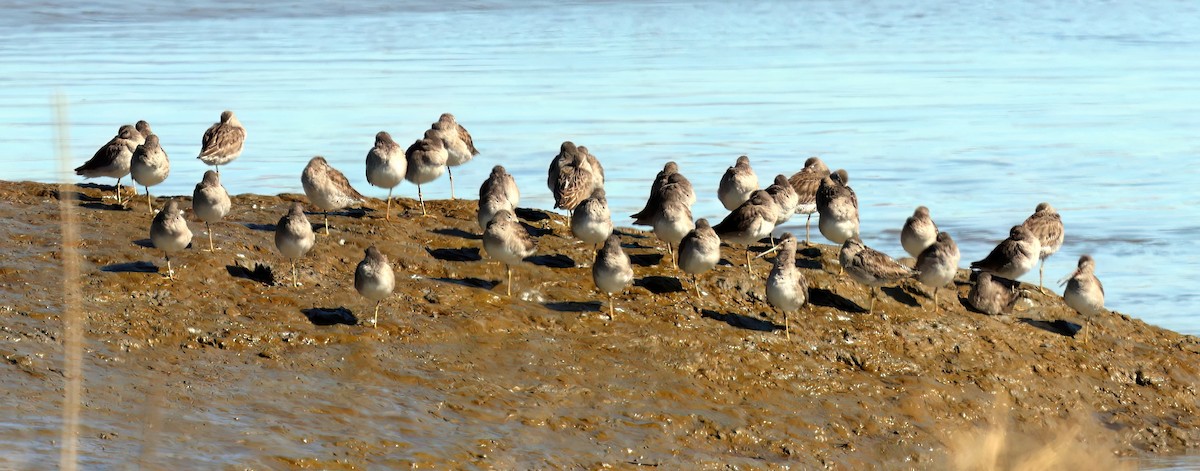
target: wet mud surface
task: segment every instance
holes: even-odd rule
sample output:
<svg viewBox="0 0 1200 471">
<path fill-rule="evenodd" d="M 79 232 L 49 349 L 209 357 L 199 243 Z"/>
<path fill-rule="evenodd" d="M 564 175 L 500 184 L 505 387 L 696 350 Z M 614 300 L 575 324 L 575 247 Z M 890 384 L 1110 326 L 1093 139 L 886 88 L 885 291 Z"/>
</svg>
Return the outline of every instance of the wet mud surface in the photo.
<svg viewBox="0 0 1200 471">
<path fill-rule="evenodd" d="M 791 341 L 783 333 L 784 318 L 765 302 L 764 285 L 771 257 L 754 260 L 755 276 L 747 276 L 740 248 L 723 247 L 724 263 L 700 277 L 698 298 L 688 277 L 680 280 L 653 235 L 628 228 L 619 231 L 635 266 L 636 285 L 617 297 L 615 320 L 591 280 L 592 247 L 573 241 L 563 215 L 528 209 L 518 213 L 538 240 L 538 254 L 514 269 L 512 298 L 505 296 L 504 270 L 483 252 L 472 200 L 429 201 L 430 217 L 421 217 L 416 201 L 399 199 L 391 222 L 382 220 L 383 201 L 373 200 L 369 210 L 331 214 L 331 230 L 299 264 L 300 288 L 290 286 L 289 265 L 274 249 L 272 229 L 290 201 L 304 201 L 303 195 L 238 195 L 227 221 L 212 226 L 218 251 L 208 253 L 204 225 L 188 215 L 194 245 L 172 258 L 176 280 L 166 279 L 164 257 L 148 243 L 150 217 L 140 194 L 127 211 L 110 203 L 111 187 L 73 186 L 68 193 L 80 221 L 85 345 L 80 461 L 88 470 L 122 466 L 240 469 L 492 468 L 673 469 L 953 468 L 988 464 L 1023 468 L 1030 456 L 1050 456 L 1060 467 L 1113 468 L 1126 456 L 1194 452 L 1200 444 L 1200 342 L 1116 312 L 1095 319 L 1087 345 L 1074 335 L 1083 321 L 1055 295 L 1036 292 L 1012 316 L 988 317 L 965 308 L 966 272 L 961 272 L 955 290 L 943 290 L 936 315 L 929 295 L 914 280 L 883 291 L 874 315 L 866 313 L 870 293 L 837 273 L 836 250 L 825 245 L 802 249 L 796 258 L 811 287 L 811 303 L 791 319 Z M 8 411 L 0 425 L 0 467 L 39 469 L 57 464 L 64 383 L 62 360 L 63 279 L 58 186 L 0 181 L 3 255 L 0 259 L 0 373 L 4 378 L 0 406 Z M 397 274 L 396 293 L 384 302 L 377 328 L 369 324 L 373 306 L 353 289 L 353 269 L 372 243 L 390 258 Z"/>
</svg>

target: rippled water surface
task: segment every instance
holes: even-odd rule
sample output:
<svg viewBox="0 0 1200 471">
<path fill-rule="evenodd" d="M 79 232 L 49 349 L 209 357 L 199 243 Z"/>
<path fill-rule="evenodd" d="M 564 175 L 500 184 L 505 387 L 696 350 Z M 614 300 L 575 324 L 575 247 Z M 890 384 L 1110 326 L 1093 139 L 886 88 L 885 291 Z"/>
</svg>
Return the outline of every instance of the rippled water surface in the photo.
<svg viewBox="0 0 1200 471">
<path fill-rule="evenodd" d="M 3 144 L 1 179 L 55 180 L 52 96 L 61 91 L 69 102 L 71 156 L 82 163 L 124 123 L 149 119 L 173 160 L 171 177 L 154 194 L 189 194 L 205 168 L 195 158 L 201 134 L 223 109 L 235 109 L 250 133 L 245 152 L 222 176 L 231 193 L 301 192 L 298 175 L 309 156 L 323 154 L 369 196 L 387 194 L 366 184 L 362 160 L 381 128 L 407 145 L 444 111 L 453 111 L 470 130 L 483 154 L 457 172 L 460 195 L 471 195 L 494 163 L 515 172 L 527 205 L 551 207 L 543 172 L 563 139 L 587 145 L 608 168 L 610 202 L 619 216 L 639 209 L 655 171 L 675 159 L 701 194 L 694 215 L 718 220 L 724 213 L 714 195 L 719 176 L 739 154 L 748 154 L 764 183 L 775 173 L 793 174 L 811 154 L 849 171 L 862 207 L 863 234 L 868 244 L 899 255 L 898 229 L 916 205 L 928 205 L 940 226 L 957 238 L 966 262 L 980 258 L 1043 200 L 1059 208 L 1067 228 L 1066 246 L 1046 264 L 1048 282 L 1066 276 L 1084 252 L 1096 256 L 1109 307 L 1182 332 L 1200 333 L 1193 279 L 1200 228 L 1197 184 L 1200 118 L 1200 12 L 1193 2 L 1058 2 L 824 2 L 712 3 L 656 2 L 364 2 L 322 5 L 274 1 L 238 7 L 200 1 L 185 6 L 137 2 L 8 3 L 0 20 L 0 140 Z M 445 179 L 424 188 L 434 199 L 450 196 Z M 412 197 L 416 190 L 406 183 L 397 192 Z"/>
</svg>

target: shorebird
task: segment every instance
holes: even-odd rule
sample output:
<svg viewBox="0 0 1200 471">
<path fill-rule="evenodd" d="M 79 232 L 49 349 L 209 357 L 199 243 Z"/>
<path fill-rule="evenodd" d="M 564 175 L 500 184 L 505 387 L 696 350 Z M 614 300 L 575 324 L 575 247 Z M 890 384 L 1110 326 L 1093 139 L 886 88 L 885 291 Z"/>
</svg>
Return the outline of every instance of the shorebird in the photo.
<svg viewBox="0 0 1200 471">
<path fill-rule="evenodd" d="M 981 271 L 990 272 L 1000 277 L 1015 280 L 1029 271 L 1037 264 L 1041 248 L 1039 239 L 1026 227 L 1021 225 L 1011 227 L 1009 237 L 996 246 L 984 259 L 971 263 L 971 269 Z"/>
<path fill-rule="evenodd" d="M 486 229 L 488 225 L 500 211 L 514 211 L 515 209 L 502 193 L 497 191 L 493 191 L 483 196 L 478 201 L 477 218 L 477 222 L 482 232 Z"/>
<path fill-rule="evenodd" d="M 167 264 L 167 277 L 173 280 L 173 271 L 170 261 L 170 255 L 187 247 L 192 239 L 192 234 L 182 213 L 178 199 L 173 198 L 168 200 L 164 207 L 154 218 L 151 223 L 149 233 L 153 245 L 164 252 Z"/>
<path fill-rule="evenodd" d="M 313 246 L 315 242 L 315 236 L 310 223 L 304 213 L 303 205 L 299 202 L 293 202 L 288 212 L 278 221 L 275 231 L 275 244 L 280 253 L 290 260 L 294 288 L 299 286 L 297 277 L 296 260 L 304 256 Z"/>
<path fill-rule="evenodd" d="M 589 245 L 596 246 L 603 243 L 613 234 L 614 228 L 605 192 L 602 188 L 593 190 L 591 196 L 576 206 L 572 212 L 570 223 L 570 229 L 573 235 Z"/>
<path fill-rule="evenodd" d="M 695 222 L 695 228 L 686 235 L 679 243 L 678 256 L 678 266 L 681 271 L 690 275 L 697 292 L 697 300 L 701 299 L 700 291 L 697 280 L 697 275 L 714 268 L 720 260 L 720 238 L 713 229 L 707 219 L 702 218 Z"/>
<path fill-rule="evenodd" d="M 550 173 L 552 181 L 548 181 L 555 199 L 555 207 L 571 211 L 581 202 L 588 197 L 597 186 L 597 182 L 600 176 L 596 174 L 587 153 L 568 141 L 562 144 L 559 154 L 552 163 Z"/>
<path fill-rule="evenodd" d="M 779 208 L 778 216 L 775 221 L 775 225 L 779 226 L 785 223 L 794 215 L 799 204 L 799 197 L 789 183 L 786 176 L 781 174 L 776 176 L 772 185 L 768 186 L 765 190 L 775 201 Z M 773 238 L 771 243 L 774 244 Z"/>
<path fill-rule="evenodd" d="M 211 233 L 210 223 L 217 222 L 224 218 L 229 212 L 231 208 L 231 201 L 227 191 L 220 183 L 219 174 L 212 170 L 207 170 L 203 176 L 203 180 L 196 185 L 193 194 L 192 206 L 194 214 L 205 223 L 205 228 L 210 244 L 210 252 L 215 250 Z"/>
<path fill-rule="evenodd" d="M 718 189 L 718 198 L 726 209 L 732 211 L 749 199 L 751 194 L 758 189 L 758 179 L 750 164 L 749 158 L 744 155 L 737 158 L 735 165 L 728 168 L 721 178 Z"/>
<path fill-rule="evenodd" d="M 940 307 L 937 303 L 939 289 L 952 282 L 957 273 L 960 260 L 960 252 L 955 242 L 947 232 L 940 232 L 936 237 L 934 243 L 929 246 L 916 257 L 915 269 L 919 272 L 918 279 L 921 283 L 934 289 L 933 301 L 935 308 L 934 313 L 938 312 Z"/>
<path fill-rule="evenodd" d="M 512 175 L 508 174 L 503 166 L 497 165 L 493 167 L 489 176 L 481 185 L 479 195 L 481 200 L 486 195 L 494 191 L 499 191 L 514 209 L 519 205 L 520 197 L 520 193 L 517 185 Z"/>
<path fill-rule="evenodd" d="M 392 138 L 390 134 L 384 131 L 379 131 L 375 137 L 375 144 L 366 156 L 366 178 L 369 184 L 381 188 L 389 189 L 385 214 L 385 220 L 390 220 L 390 208 L 394 187 L 405 179 L 408 164 L 402 149 Z"/>
<path fill-rule="evenodd" d="M 232 111 L 226 110 L 221 113 L 220 121 L 209 127 L 203 135 L 201 149 L 197 158 L 208 165 L 213 165 L 219 174 L 219 166 L 227 164 L 237 158 L 242 152 L 246 135 L 245 129 Z"/>
<path fill-rule="evenodd" d="M 816 193 L 823 178 L 830 175 L 830 170 L 819 157 L 810 157 L 806 161 L 803 169 L 789 177 L 789 183 L 798 196 L 798 203 L 796 213 L 807 214 L 805 246 L 811 245 L 810 238 L 810 225 L 812 213 L 817 212 L 816 199 Z"/>
<path fill-rule="evenodd" d="M 137 146 L 136 137 L 140 135 L 133 125 L 124 125 L 119 128 L 118 133 L 103 146 L 86 162 L 81 166 L 74 169 L 75 173 L 86 178 L 107 177 L 117 178 L 116 195 L 118 205 L 122 204 L 120 180 L 130 173 L 132 155 Z"/>
<path fill-rule="evenodd" d="M 609 299 L 610 321 L 614 319 L 615 308 L 613 300 L 613 293 L 622 292 L 632 284 L 634 275 L 630 260 L 621 247 L 619 237 L 613 233 L 606 240 L 601 249 L 597 251 L 592 267 L 593 279 L 598 290 L 607 294 Z"/>
<path fill-rule="evenodd" d="M 584 155 L 593 173 L 593 186 L 596 188 L 603 188 L 605 180 L 605 172 L 598 158 L 590 152 L 586 146 L 578 146 L 577 150 Z"/>
<path fill-rule="evenodd" d="M 905 251 L 915 258 L 919 256 L 926 248 L 935 243 L 939 233 L 938 228 L 930 216 L 928 208 L 924 206 L 918 206 L 911 217 L 907 218 L 900 234 L 901 243 Z"/>
<path fill-rule="evenodd" d="M 651 203 L 655 201 L 655 197 L 661 187 L 667 184 L 671 176 L 679 173 L 677 162 L 671 161 L 665 164 L 663 168 L 656 176 L 652 183 L 650 192 L 646 204 L 641 211 L 631 216 L 636 219 L 640 218 L 644 214 L 648 214 L 652 213 Z M 685 179 L 689 192 L 687 205 L 692 206 L 696 201 L 696 196 L 691 184 Z"/>
<path fill-rule="evenodd" d="M 778 206 L 767 192 L 760 190 L 756 190 L 747 201 L 736 208 L 713 228 L 716 234 L 724 241 L 733 244 L 741 244 L 746 246 L 746 267 L 748 274 L 753 274 L 750 259 L 750 246 L 772 233 L 778 212 Z"/>
<path fill-rule="evenodd" d="M 487 225 L 499 210 L 506 210 L 515 212 L 519 198 L 519 191 L 512 176 L 508 174 L 502 166 L 497 165 L 493 169 L 490 176 L 481 184 L 478 203 L 477 221 L 481 230 L 486 230 Z"/>
<path fill-rule="evenodd" d="M 1095 274 L 1095 260 L 1089 255 L 1084 255 L 1079 258 L 1076 270 L 1068 277 L 1062 280 L 1060 284 L 1065 283 L 1066 287 L 1063 296 L 1065 303 L 1086 318 L 1086 322 L 1084 326 L 1084 341 L 1086 345 L 1088 338 L 1087 328 L 1094 316 L 1104 312 L 1104 290 L 1102 284 Z"/>
<path fill-rule="evenodd" d="M 212 244 L 212 229 L 210 223 L 222 220 L 229 212 L 230 205 L 229 198 L 229 193 L 221 184 L 221 174 L 213 171 L 204 171 L 204 177 L 192 192 L 192 212 L 204 222 L 204 232 L 209 234 L 209 252 L 216 250 Z"/>
<path fill-rule="evenodd" d="M 679 244 L 685 235 L 695 227 L 690 206 L 695 199 L 694 191 L 690 182 L 681 173 L 672 173 L 667 176 L 666 181 L 651 197 L 642 211 L 633 215 L 635 225 L 652 226 L 655 236 L 666 243 L 673 268 L 677 266 L 673 246 Z"/>
<path fill-rule="evenodd" d="M 551 161 L 548 168 L 547 179 L 547 186 L 550 191 L 554 192 L 563 167 L 570 165 L 574 161 L 576 152 L 578 154 L 578 147 L 571 141 L 564 141 L 560 146 L 560 150 Z"/>
<path fill-rule="evenodd" d="M 149 187 L 159 184 L 167 178 L 170 168 L 168 157 L 160 145 L 158 135 L 151 134 L 146 139 L 145 143 L 137 147 L 132 154 L 130 168 L 130 172 L 134 181 L 144 186 L 147 198 L 148 212 L 153 213 L 152 202 Z"/>
<path fill-rule="evenodd" d="M 393 292 L 395 283 L 394 273 L 386 255 L 383 254 L 373 245 L 366 249 L 364 258 L 357 266 L 354 277 L 354 286 L 358 293 L 369 300 L 376 303 L 374 311 L 373 326 L 377 329 L 378 313 L 382 301 Z"/>
<path fill-rule="evenodd" d="M 873 314 L 877 288 L 886 285 L 893 284 L 902 280 L 920 274 L 912 269 L 897 262 L 885 254 L 864 245 L 857 236 L 846 240 L 842 245 L 840 257 L 844 270 L 856 281 L 868 286 L 871 292 L 871 300 L 868 312 Z"/>
<path fill-rule="evenodd" d="M 149 137 L 154 134 L 148 122 L 144 120 L 140 120 L 135 123 L 134 127 L 138 132 L 138 136 L 135 136 L 135 141 L 140 145 L 144 144 Z"/>
<path fill-rule="evenodd" d="M 819 229 L 823 236 L 835 243 L 841 245 L 846 241 L 859 235 L 859 224 L 858 203 L 856 194 L 848 185 L 848 173 L 843 169 L 839 169 L 822 179 L 815 197 L 815 202 L 819 215 Z"/>
<path fill-rule="evenodd" d="M 1045 259 L 1059 250 L 1064 242 L 1064 227 L 1059 213 L 1047 202 L 1042 202 L 1037 205 L 1035 212 L 1024 221 L 1022 225 L 1026 227 L 1038 238 L 1040 243 L 1039 286 L 1039 292 L 1046 293 L 1043 286 L 1044 266 Z"/>
<path fill-rule="evenodd" d="M 772 269 L 767 279 L 766 286 L 766 296 L 769 304 L 782 312 L 785 320 L 785 334 L 790 341 L 790 328 L 789 313 L 797 311 L 807 303 L 808 295 L 808 284 L 805 276 L 797 268 L 795 262 L 795 255 L 797 242 L 794 236 L 790 232 L 783 234 L 778 245 L 770 250 L 780 252 L 774 260 Z"/>
<path fill-rule="evenodd" d="M 510 267 L 535 253 L 535 243 L 529 234 L 521 224 L 513 212 L 506 210 L 500 210 L 488 225 L 483 235 L 483 245 L 488 256 L 501 262 L 505 266 L 507 283 L 506 282 L 507 295 L 511 297 L 512 276 Z"/>
<path fill-rule="evenodd" d="M 451 113 L 443 113 L 437 122 L 433 123 L 432 128 L 443 142 L 447 152 L 446 170 L 450 181 L 451 199 L 455 199 L 454 192 L 453 176 L 450 167 L 461 165 L 472 159 L 479 152 L 474 146 L 472 137 L 466 129 L 457 122 Z"/>
<path fill-rule="evenodd" d="M 407 162 L 407 169 L 405 177 L 408 181 L 418 186 L 418 194 L 423 216 L 427 216 L 426 208 L 424 204 L 421 188 L 422 184 L 431 182 L 438 178 L 447 167 L 448 152 L 443 142 L 437 135 L 436 130 L 430 129 L 425 131 L 424 138 L 416 140 L 406 151 L 405 155 Z"/>
<path fill-rule="evenodd" d="M 988 272 L 980 272 L 975 275 L 974 283 L 968 293 L 967 300 L 969 304 L 977 310 L 988 315 L 998 315 L 1010 312 L 1015 304 L 1021 297 L 1017 282 L 994 275 Z"/>
<path fill-rule="evenodd" d="M 314 156 L 302 172 L 301 179 L 304 191 L 310 203 L 323 211 L 325 230 L 325 234 L 329 235 L 328 211 L 341 209 L 365 202 L 365 197 L 352 187 L 346 177 L 341 172 L 329 165 L 322 156 Z"/>
</svg>

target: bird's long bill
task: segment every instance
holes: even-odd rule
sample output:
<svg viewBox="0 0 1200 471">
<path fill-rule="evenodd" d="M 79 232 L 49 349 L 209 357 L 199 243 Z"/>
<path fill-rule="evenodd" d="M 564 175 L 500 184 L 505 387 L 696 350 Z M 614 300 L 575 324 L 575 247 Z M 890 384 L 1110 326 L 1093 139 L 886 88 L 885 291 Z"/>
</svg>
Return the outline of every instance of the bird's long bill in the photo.
<svg viewBox="0 0 1200 471">
<path fill-rule="evenodd" d="M 775 245 L 766 251 L 763 252 L 756 256 L 755 255 L 755 259 L 761 258 L 777 251 L 781 248 L 783 242 L 779 242 L 781 243 Z"/>
<path fill-rule="evenodd" d="M 1077 275 L 1079 274 L 1079 269 L 1073 270 L 1070 274 L 1063 278 L 1058 281 L 1058 285 L 1061 286 L 1066 284 L 1069 280 L 1073 278 Z"/>
</svg>

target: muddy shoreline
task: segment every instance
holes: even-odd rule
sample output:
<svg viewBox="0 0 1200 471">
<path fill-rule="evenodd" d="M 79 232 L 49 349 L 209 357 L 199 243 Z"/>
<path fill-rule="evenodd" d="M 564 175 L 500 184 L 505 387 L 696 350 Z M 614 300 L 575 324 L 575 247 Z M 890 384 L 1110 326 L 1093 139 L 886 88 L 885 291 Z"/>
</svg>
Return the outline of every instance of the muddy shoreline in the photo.
<svg viewBox="0 0 1200 471">
<path fill-rule="evenodd" d="M 227 221 L 212 226 L 218 251 L 206 252 L 204 225 L 189 216 L 194 245 L 172 259 L 177 279 L 166 280 L 162 255 L 150 246 L 144 193 L 126 210 L 111 204 L 111 186 L 73 186 L 65 193 L 46 183 L 0 182 L 5 249 L 0 271 L 4 407 L 22 412 L 0 428 L 0 464 L 36 469 L 57 463 L 63 381 L 59 197 L 70 197 L 80 220 L 85 335 L 81 464 L 102 469 L 129 462 L 151 467 L 361 469 L 369 467 L 624 468 L 834 468 L 943 468 L 979 464 L 1109 469 L 1128 465 L 1121 457 L 1194 452 L 1200 447 L 1200 340 L 1146 324 L 1131 315 L 1113 312 L 1095 320 L 1088 345 L 1069 335 L 1081 320 L 1053 294 L 1032 293 L 1023 311 L 1004 317 L 987 317 L 964 308 L 966 271 L 959 272 L 955 297 L 943 294 L 939 314 L 916 283 L 885 289 L 874 315 L 867 315 L 868 291 L 836 273 L 836 250 L 827 244 L 799 251 L 797 259 L 812 288 L 812 304 L 793 318 L 791 342 L 782 335 L 783 319 L 764 302 L 763 285 L 770 258 L 755 260 L 756 278 L 746 277 L 739 250 L 723 247 L 723 263 L 699 279 L 704 298 L 696 300 L 678 280 L 652 234 L 620 228 L 636 274 L 635 286 L 619 297 L 613 321 L 590 280 L 591 249 L 572 240 L 564 216 L 528 208 L 518 213 L 539 239 L 538 255 L 514 269 L 513 298 L 504 296 L 503 269 L 483 253 L 472 200 L 427 201 L 431 216 L 423 219 L 415 200 L 397 199 L 392 222 L 382 220 L 383 201 L 373 200 L 367 210 L 330 215 L 332 229 L 300 263 L 300 289 L 283 282 L 289 266 L 272 245 L 273 227 L 289 201 L 304 201 L 303 195 L 237 195 Z M 397 274 L 397 292 L 384 303 L 378 328 L 368 325 L 373 306 L 353 290 L 353 267 L 372 243 L 391 259 Z M 251 273 L 257 263 L 272 268 L 281 281 L 274 285 Z"/>
</svg>

